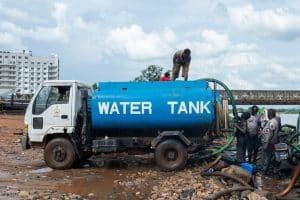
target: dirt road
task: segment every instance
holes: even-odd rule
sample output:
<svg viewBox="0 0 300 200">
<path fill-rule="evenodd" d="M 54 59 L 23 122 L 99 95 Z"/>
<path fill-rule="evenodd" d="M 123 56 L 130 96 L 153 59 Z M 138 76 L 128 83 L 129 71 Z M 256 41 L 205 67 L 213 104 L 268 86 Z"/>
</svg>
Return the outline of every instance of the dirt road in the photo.
<svg viewBox="0 0 300 200">
<path fill-rule="evenodd" d="M 5 115 L 0 115 L 0 200 L 15 199 L 49 199 L 53 200 L 64 199 L 148 199 L 202 199 L 208 195 L 229 187 L 217 178 L 205 178 L 200 176 L 201 164 L 194 167 L 190 164 L 185 170 L 178 172 L 162 172 L 154 165 L 151 156 L 142 157 L 122 155 L 116 160 L 104 158 L 109 163 L 101 167 L 94 166 L 97 164 L 101 166 L 103 159 L 95 158 L 94 157 L 93 162 L 87 163 L 75 169 L 65 170 L 54 170 L 46 166 L 43 157 L 43 149 L 30 149 L 22 152 L 19 141 L 20 135 L 18 134 L 23 127 L 23 116 Z M 237 199 L 234 196 L 230 199 Z"/>
<path fill-rule="evenodd" d="M 59 198 L 57 199 L 70 199 L 75 198 L 79 199 L 83 198 L 94 199 L 99 199 L 100 196 L 103 199 L 115 198 L 115 193 L 113 193 L 114 180 L 121 179 L 126 175 L 131 174 L 128 170 L 124 173 L 122 168 L 118 169 L 101 168 L 93 167 L 89 164 L 86 164 L 82 167 L 76 169 L 66 170 L 53 170 L 45 165 L 43 158 L 43 151 L 40 149 L 31 149 L 24 151 L 22 151 L 19 141 L 20 136 L 18 133 L 24 128 L 23 117 L 24 116 L 2 115 L 0 117 L 0 199 L 38 199 L 42 197 L 45 199 Z"/>
</svg>

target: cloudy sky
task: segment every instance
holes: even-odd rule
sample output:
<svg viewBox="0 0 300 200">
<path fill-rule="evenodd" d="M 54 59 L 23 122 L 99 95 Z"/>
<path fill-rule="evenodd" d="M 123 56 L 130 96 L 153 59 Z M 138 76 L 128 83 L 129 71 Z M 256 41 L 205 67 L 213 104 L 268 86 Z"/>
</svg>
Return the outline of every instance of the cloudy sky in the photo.
<svg viewBox="0 0 300 200">
<path fill-rule="evenodd" d="M 60 79 L 77 79 L 90 83 L 101 81 L 128 81 L 139 75 L 141 70 L 152 64 L 158 65 L 167 70 L 172 69 L 172 56 L 176 50 L 188 47 L 192 52 L 192 59 L 190 67 L 190 79 L 209 77 L 220 79 L 235 89 L 300 89 L 300 1 L 294 0 L 261 0 L 243 1 L 215 0 L 205 1 L 191 0 L 179 1 L 113 0 L 109 1 L 97 0 L 86 1 L 82 0 L 57 1 L 53 0 L 26 0 L 20 1 L 0 0 L 0 50 L 16 50 L 21 49 L 32 50 L 34 55 L 49 55 L 53 53 L 58 54 L 60 61 Z"/>
</svg>

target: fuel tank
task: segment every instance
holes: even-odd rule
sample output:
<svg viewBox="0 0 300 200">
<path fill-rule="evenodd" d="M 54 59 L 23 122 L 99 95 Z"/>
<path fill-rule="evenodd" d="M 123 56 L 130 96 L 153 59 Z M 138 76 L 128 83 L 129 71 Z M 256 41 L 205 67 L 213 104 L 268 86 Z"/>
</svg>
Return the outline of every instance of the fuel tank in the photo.
<svg viewBox="0 0 300 200">
<path fill-rule="evenodd" d="M 215 118 L 215 102 L 221 102 L 221 98 L 219 94 L 211 89 L 206 81 L 197 80 L 199 81 L 180 81 L 158 82 L 102 82 L 98 83 L 98 89 L 93 92 L 91 101 L 92 125 L 94 129 L 181 129 L 198 127 L 207 128 L 212 124 Z"/>
</svg>

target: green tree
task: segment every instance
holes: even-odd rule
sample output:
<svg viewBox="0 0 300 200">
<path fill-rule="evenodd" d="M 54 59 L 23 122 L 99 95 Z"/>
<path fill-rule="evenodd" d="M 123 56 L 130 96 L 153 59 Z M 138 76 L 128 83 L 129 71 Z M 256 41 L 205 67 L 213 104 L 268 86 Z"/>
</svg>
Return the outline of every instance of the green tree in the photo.
<svg viewBox="0 0 300 200">
<path fill-rule="evenodd" d="M 156 65 L 151 65 L 149 66 L 145 69 L 141 71 L 142 73 L 141 75 L 133 79 L 135 80 L 132 80 L 136 82 L 149 81 L 159 81 L 162 74 L 162 72 L 163 68 Z"/>
</svg>

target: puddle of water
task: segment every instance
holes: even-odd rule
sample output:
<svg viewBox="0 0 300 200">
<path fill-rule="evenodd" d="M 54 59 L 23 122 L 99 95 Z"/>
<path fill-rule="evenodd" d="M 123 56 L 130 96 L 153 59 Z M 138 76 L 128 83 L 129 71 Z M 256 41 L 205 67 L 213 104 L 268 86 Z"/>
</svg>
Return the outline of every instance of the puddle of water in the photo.
<svg viewBox="0 0 300 200">
<path fill-rule="evenodd" d="M 97 169 L 91 168 L 93 169 L 80 169 L 72 170 L 72 175 L 68 175 L 70 178 L 70 183 L 61 185 L 57 189 L 61 191 L 67 193 L 73 193 L 85 196 L 93 192 L 97 197 L 102 197 L 109 194 L 113 191 L 114 185 L 114 180 L 120 180 L 125 179 L 130 172 L 128 170 L 120 169 L 122 170 L 112 169 L 103 169 L 95 168 Z M 63 176 L 67 177 L 66 174 Z"/>
<path fill-rule="evenodd" d="M 8 178 L 9 177 L 9 173 L 1 171 L 0 172 L 0 178 Z"/>
<path fill-rule="evenodd" d="M 47 173 L 53 171 L 53 169 L 48 167 L 44 168 L 28 171 L 30 172 L 28 173 Z"/>
</svg>

